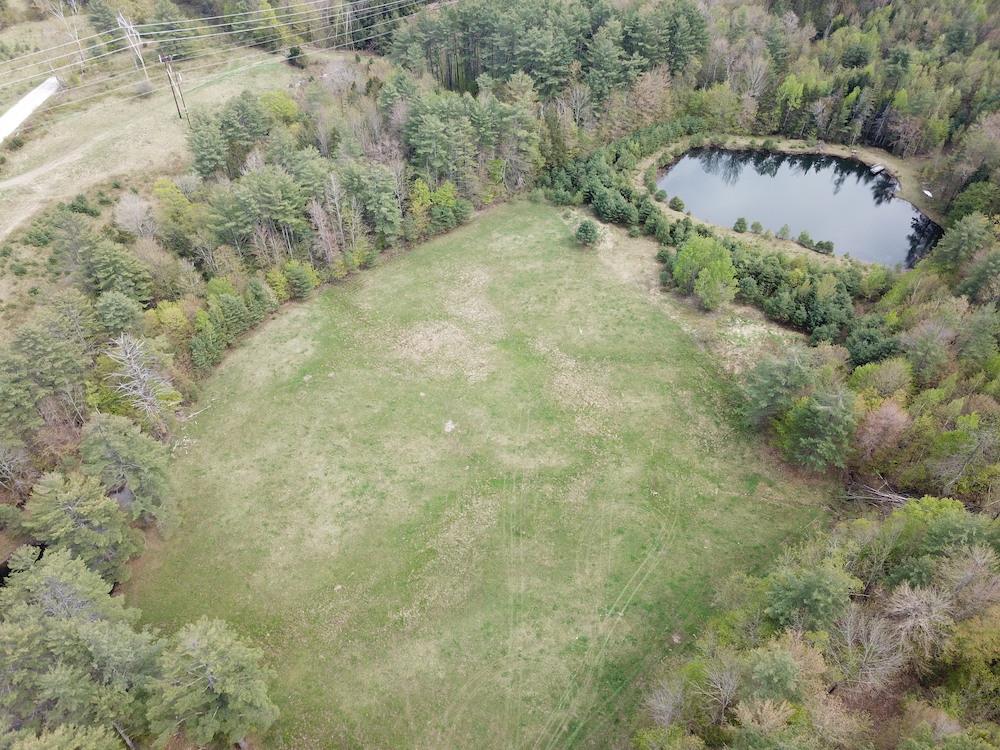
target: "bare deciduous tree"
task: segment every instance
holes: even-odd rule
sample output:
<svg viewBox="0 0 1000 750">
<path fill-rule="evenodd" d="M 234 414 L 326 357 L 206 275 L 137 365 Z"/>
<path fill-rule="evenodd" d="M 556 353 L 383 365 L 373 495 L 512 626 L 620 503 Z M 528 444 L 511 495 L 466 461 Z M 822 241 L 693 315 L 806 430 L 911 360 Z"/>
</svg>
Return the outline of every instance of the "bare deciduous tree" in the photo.
<svg viewBox="0 0 1000 750">
<path fill-rule="evenodd" d="M 852 603 L 829 631 L 831 641 L 828 656 L 836 674 L 837 681 L 835 687 L 871 692 L 883 690 L 891 684 L 908 662 L 907 655 L 900 640 L 897 627 L 890 621 L 858 603 Z"/>
<path fill-rule="evenodd" d="M 938 587 L 912 587 L 908 582 L 904 582 L 891 595 L 884 609 L 892 623 L 894 630 L 904 646 L 916 652 L 926 660 L 936 653 L 944 642 L 953 623 L 954 604 L 949 594 Z"/>
<path fill-rule="evenodd" d="M 180 397 L 168 378 L 157 370 L 155 357 L 147 353 L 142 342 L 129 334 L 122 332 L 106 355 L 119 367 L 109 375 L 114 390 L 123 395 L 136 410 L 147 420 L 154 432 L 162 435 L 166 433 L 168 419 L 172 416 L 180 402 Z"/>
<path fill-rule="evenodd" d="M 721 650 L 705 665 L 704 680 L 692 688 L 698 693 L 704 696 L 712 707 L 712 722 L 718 726 L 725 722 L 727 714 L 736 702 L 744 671 L 743 662 L 736 652 Z"/>
<path fill-rule="evenodd" d="M 683 710 L 686 688 L 685 683 L 680 679 L 664 680 L 646 699 L 646 705 L 655 723 L 662 727 L 668 727 L 677 723 L 681 720 Z"/>
<path fill-rule="evenodd" d="M 967 619 L 1000 602 L 1000 574 L 998 574 L 998 558 L 993 549 L 985 545 L 974 545 L 953 554 L 943 561 L 938 572 L 938 577 L 942 586 L 954 601 L 955 619 L 959 621 Z"/>
<path fill-rule="evenodd" d="M 6 491 L 17 497 L 24 497 L 38 476 L 38 472 L 31 463 L 30 455 L 24 447 L 20 446 L 0 445 L 0 487 Z"/>
<path fill-rule="evenodd" d="M 127 192 L 122 195 L 113 212 L 115 221 L 118 226 L 137 237 L 152 237 L 156 229 L 150 204 L 133 192 Z"/>
</svg>

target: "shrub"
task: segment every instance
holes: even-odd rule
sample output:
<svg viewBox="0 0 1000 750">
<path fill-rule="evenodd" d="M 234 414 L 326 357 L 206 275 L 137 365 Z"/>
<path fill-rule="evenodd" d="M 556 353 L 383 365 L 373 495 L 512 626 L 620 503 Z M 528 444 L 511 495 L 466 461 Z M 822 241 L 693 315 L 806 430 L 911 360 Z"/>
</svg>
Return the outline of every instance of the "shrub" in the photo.
<svg viewBox="0 0 1000 750">
<path fill-rule="evenodd" d="M 289 48 L 287 55 L 287 61 L 291 66 L 302 69 L 306 67 L 308 62 L 306 56 L 302 51 L 300 47 L 296 45 Z"/>
<path fill-rule="evenodd" d="M 285 274 L 287 278 L 292 297 L 299 299 L 304 299 L 308 297 L 315 288 L 316 282 L 314 278 L 314 274 L 310 274 L 308 269 L 299 262 L 292 261 L 285 265 Z"/>
<path fill-rule="evenodd" d="M 655 195 L 655 199 L 660 202 L 667 202 L 668 195 L 665 190 L 660 189 L 656 191 Z"/>
<path fill-rule="evenodd" d="M 265 273 L 265 280 L 274 293 L 276 299 L 279 304 L 286 301 L 291 298 L 291 294 L 288 279 L 280 268 L 274 268 Z"/>
<path fill-rule="evenodd" d="M 750 231 L 755 234 L 760 234 L 763 232 L 763 228 L 762 224 L 758 221 L 754 221 L 750 226 Z"/>
<path fill-rule="evenodd" d="M 812 239 L 807 230 L 803 230 L 797 238 L 797 242 L 805 247 L 812 248 L 814 244 Z"/>
<path fill-rule="evenodd" d="M 736 221 L 733 228 L 735 232 L 741 233 L 745 233 L 748 227 L 747 220 L 743 217 L 739 217 Z"/>
<path fill-rule="evenodd" d="M 469 221 L 472 215 L 474 207 L 470 201 L 463 199 L 459 199 L 455 201 L 454 212 L 455 218 L 458 224 L 464 224 Z"/>
<path fill-rule="evenodd" d="M 71 211 L 77 213 L 81 213 L 95 217 L 100 215 L 100 210 L 91 205 L 87 198 L 82 194 L 78 194 L 66 207 Z"/>
<path fill-rule="evenodd" d="M 669 208 L 675 211 L 682 212 L 685 210 L 685 203 L 679 196 L 675 196 L 669 200 Z"/>
<path fill-rule="evenodd" d="M 585 220 L 580 224 L 575 233 L 575 237 L 579 243 L 585 246 L 592 246 L 596 244 L 599 239 L 599 230 L 597 224 L 591 220 Z"/>
</svg>

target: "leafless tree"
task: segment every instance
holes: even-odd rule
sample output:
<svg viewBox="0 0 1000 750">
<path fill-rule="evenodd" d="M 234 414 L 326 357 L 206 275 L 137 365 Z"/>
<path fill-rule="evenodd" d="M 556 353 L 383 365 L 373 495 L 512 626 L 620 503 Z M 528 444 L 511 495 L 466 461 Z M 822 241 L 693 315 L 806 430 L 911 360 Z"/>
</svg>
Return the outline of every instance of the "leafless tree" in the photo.
<svg viewBox="0 0 1000 750">
<path fill-rule="evenodd" d="M 108 376 L 114 390 L 123 395 L 150 425 L 154 432 L 161 436 L 165 435 L 169 418 L 173 416 L 180 401 L 179 395 L 172 385 L 171 381 L 156 368 L 157 363 L 155 357 L 148 353 L 140 340 L 123 332 L 114 342 L 106 354 L 118 367 Z"/>
<path fill-rule="evenodd" d="M 86 22 L 79 16 L 83 3 L 78 0 L 32 0 L 35 7 L 44 14 L 54 19 L 62 28 L 65 34 L 77 48 L 78 64 L 86 63 L 86 53 L 81 41 L 81 30 Z"/>
<path fill-rule="evenodd" d="M 682 716 L 686 690 L 686 684 L 679 677 L 663 681 L 646 699 L 646 705 L 655 723 L 660 726 L 665 728 L 680 722 Z"/>
<path fill-rule="evenodd" d="M 407 165 L 404 159 L 400 156 L 390 159 L 386 165 L 393 176 L 395 181 L 394 192 L 399 210 L 403 214 L 405 206 L 404 205 L 408 194 L 407 171 Z"/>
<path fill-rule="evenodd" d="M 743 680 L 743 662 L 736 653 L 721 649 L 706 663 L 703 681 L 693 686 L 693 690 L 705 697 L 712 709 L 712 722 L 718 726 L 725 722 L 727 714 L 736 702 L 739 690 Z"/>
<path fill-rule="evenodd" d="M 943 561 L 938 572 L 939 583 L 954 601 L 955 619 L 959 621 L 967 619 L 1000 602 L 1000 573 L 997 554 L 987 545 L 975 545 L 956 552 Z"/>
<path fill-rule="evenodd" d="M 868 692 L 875 692 L 886 689 L 905 667 L 908 658 L 898 635 L 898 629 L 894 624 L 864 605 L 852 603 L 830 630 L 830 646 L 827 652 L 830 662 L 837 674 L 837 687 Z"/>
<path fill-rule="evenodd" d="M 25 496 L 38 477 L 38 473 L 32 464 L 27 450 L 23 446 L 0 445 L 0 487 L 16 497 L 20 498 Z"/>
<path fill-rule="evenodd" d="M 336 173 L 330 173 L 326 190 L 327 202 L 333 222 L 332 228 L 336 235 L 340 248 L 346 248 L 346 212 L 348 208 L 348 199 L 346 191 Z"/>
<path fill-rule="evenodd" d="M 116 224 L 126 231 L 137 237 L 152 237 L 156 229 L 150 204 L 133 192 L 125 192 L 116 205 L 113 213 Z"/>
<path fill-rule="evenodd" d="M 894 400 L 889 399 L 864 415 L 858 426 L 856 434 L 856 448 L 857 454 L 863 465 L 879 455 L 895 449 L 903 435 L 912 422 L 912 418 L 905 409 Z"/>
<path fill-rule="evenodd" d="M 329 268 L 334 264 L 336 254 L 342 250 L 326 209 L 319 201 L 314 199 L 309 202 L 307 209 L 315 232 L 315 237 L 313 245 L 319 260 Z"/>
<path fill-rule="evenodd" d="M 925 658 L 929 658 L 936 653 L 944 642 L 953 623 L 954 606 L 950 595 L 945 591 L 937 587 L 913 587 L 907 582 L 903 582 L 891 595 L 885 607 L 885 611 L 903 645 Z"/>
</svg>

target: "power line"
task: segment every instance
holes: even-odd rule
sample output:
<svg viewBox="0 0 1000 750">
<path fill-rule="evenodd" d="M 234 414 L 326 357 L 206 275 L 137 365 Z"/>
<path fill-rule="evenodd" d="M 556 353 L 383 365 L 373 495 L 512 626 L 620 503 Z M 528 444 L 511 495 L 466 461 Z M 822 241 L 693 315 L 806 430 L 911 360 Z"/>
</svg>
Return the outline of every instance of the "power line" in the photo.
<svg viewBox="0 0 1000 750">
<path fill-rule="evenodd" d="M 104 97 L 127 88 L 133 87 L 135 83 L 131 82 L 110 90 L 98 92 L 82 98 L 60 103 L 46 108 L 45 114 L 67 107 L 74 106 L 98 97 Z M 210 76 L 197 82 L 199 88 L 225 76 L 247 71 L 265 64 L 284 62 L 268 55 L 267 59 L 225 71 L 215 76 Z M 381 32 L 328 49 L 334 50 L 356 44 L 362 44 L 391 34 L 394 30 L 390 28 Z M 47 123 L 55 123 L 82 114 L 78 112 L 70 112 L 59 117 L 48 119 Z M 143 92 L 116 100 L 121 103 L 149 96 L 149 92 Z M 402 18 L 387 19 L 377 24 L 373 24 L 371 28 L 388 25 L 413 15 L 401 17 Z M 188 73 L 210 67 L 216 63 L 209 63 L 180 71 Z M 452 0 L 439 3 L 435 7 L 447 7 L 457 4 L 460 0 Z M 152 78 L 154 82 L 161 84 L 166 81 L 166 76 Z M 201 56 L 208 56 L 219 54 L 225 50 L 214 50 Z M 335 33 L 323 38 L 320 42 L 327 41 L 337 35 Z M 240 58 L 245 60 L 259 55 L 256 53 Z M 252 45 L 246 45 L 245 48 L 252 49 Z M 93 84 L 83 84 L 80 88 Z"/>
<path fill-rule="evenodd" d="M 70 106 L 103 94 L 108 94 L 131 87 L 132 81 L 112 89 L 99 92 L 91 96 L 64 102 L 48 107 L 49 110 Z M 96 86 L 107 84 L 107 79 L 99 79 L 64 89 L 64 94 Z M 224 54 L 227 50 L 223 48 L 215 48 L 187 57 L 185 62 L 196 59 Z M 284 35 L 278 34 L 272 37 L 260 39 L 252 43 L 238 45 L 244 48 L 252 49 L 256 46 L 280 40 Z M 341 30 L 335 29 L 330 33 L 310 43 L 314 46 L 321 45 L 341 34 Z M 370 26 L 368 31 L 391 25 L 397 22 L 401 18 L 386 18 Z M 385 35 L 381 33 L 373 36 L 354 40 L 345 40 L 344 47 L 353 44 L 360 44 Z M 200 66 L 193 68 L 187 66 L 178 70 L 179 74 L 209 66 Z M 396 6 L 399 2 L 389 2 L 379 6 L 383 8 Z M 219 36 L 230 35 L 228 32 Z M 445 3 L 449 5 L 454 3 Z"/>
<path fill-rule="evenodd" d="M 97 92 L 89 96 L 62 102 L 48 107 L 46 111 L 50 111 L 71 106 L 104 95 L 108 95 L 134 86 L 134 81 L 130 81 L 113 88 Z M 229 50 L 221 47 L 202 52 L 187 58 L 184 62 L 206 57 L 211 57 L 223 54 Z M 62 94 L 66 94 L 107 83 L 107 79 L 100 79 L 65 89 Z M 347 41 L 341 46 L 348 46 L 352 44 L 361 44 L 392 32 L 391 28 L 384 32 L 362 39 Z M 253 49 L 260 44 L 264 44 L 281 39 L 281 34 L 273 37 L 250 44 L 238 45 L 246 49 Z M 401 19 L 385 19 L 380 22 L 372 25 L 369 30 L 390 25 Z M 314 46 L 328 41 L 338 35 L 340 31 L 335 31 L 315 41 Z M 193 67 L 187 66 L 178 70 L 179 74 L 209 67 L 215 63 Z M 257 55 L 249 55 L 240 59 L 248 59 Z"/>
<path fill-rule="evenodd" d="M 277 9 L 258 10 L 217 16 L 134 24 L 140 35 L 147 36 L 168 35 L 178 31 L 185 32 L 201 29 L 219 28 L 231 25 L 231 20 L 218 24 L 204 25 L 205 21 L 221 19 L 231 19 L 239 17 L 269 13 L 280 19 L 315 14 L 320 18 L 331 15 L 330 10 L 319 7 L 315 2 L 304 2 L 290 5 Z M 395 10 L 404 5 L 417 4 L 416 0 L 393 0 L 381 4 L 365 8 L 366 17 L 386 12 L 391 7 Z M 78 42 L 68 42 L 57 46 L 33 52 L 6 60 L 1 64 L 6 64 L 37 55 L 42 55 L 67 46 L 76 46 Z M 78 53 L 74 51 L 12 69 L 7 73 L 14 73 L 26 68 L 58 60 L 67 57 L 75 57 Z M 120 29 L 109 29 L 81 38 L 79 42 L 100 38 L 119 33 Z M 117 37 L 87 46 L 87 51 L 123 41 L 125 37 Z M 332 15 L 338 14 L 345 18 L 354 10 L 349 4 L 337 6 Z M 187 29 L 146 30 L 161 26 L 174 26 L 185 24 L 203 24 Z M 178 38 L 182 40 L 213 36 L 211 35 L 196 35 Z M 306 7 L 311 9 L 289 14 L 288 9 Z M 279 25 L 288 26 L 296 22 L 286 22 Z M 253 19 L 244 19 L 241 23 L 248 23 Z"/>
</svg>

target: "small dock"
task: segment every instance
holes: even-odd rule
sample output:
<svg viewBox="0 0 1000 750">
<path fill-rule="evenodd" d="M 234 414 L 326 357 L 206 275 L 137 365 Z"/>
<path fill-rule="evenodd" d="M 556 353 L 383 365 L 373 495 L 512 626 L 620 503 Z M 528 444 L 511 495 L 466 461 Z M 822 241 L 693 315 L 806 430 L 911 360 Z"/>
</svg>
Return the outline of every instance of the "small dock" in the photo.
<svg viewBox="0 0 1000 750">
<path fill-rule="evenodd" d="M 885 167 L 880 164 L 876 164 L 870 168 L 871 173 L 876 175 L 884 171 Z"/>
</svg>

